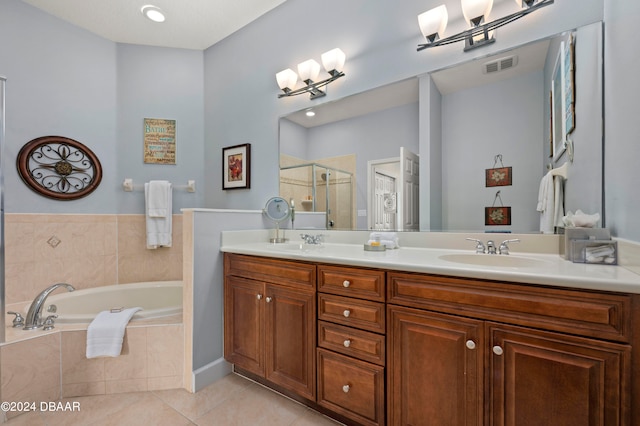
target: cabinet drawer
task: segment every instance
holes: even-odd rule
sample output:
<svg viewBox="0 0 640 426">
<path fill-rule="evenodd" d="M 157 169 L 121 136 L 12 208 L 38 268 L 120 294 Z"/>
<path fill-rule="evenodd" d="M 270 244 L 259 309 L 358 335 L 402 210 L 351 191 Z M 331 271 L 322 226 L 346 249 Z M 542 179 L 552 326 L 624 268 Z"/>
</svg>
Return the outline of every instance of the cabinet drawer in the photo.
<svg viewBox="0 0 640 426">
<path fill-rule="evenodd" d="M 288 261 L 270 258 L 265 258 L 226 253 L 224 258 L 225 260 L 225 274 L 254 279 L 265 282 L 269 282 L 287 286 L 310 290 L 315 290 L 316 286 L 316 269 L 315 265 L 301 262 Z"/>
<path fill-rule="evenodd" d="M 627 295 L 596 291 L 585 291 L 537 286 L 430 275 L 389 272 L 387 286 L 389 303 L 420 308 L 502 322 L 621 342 L 629 342 L 631 333 L 631 298 Z"/>
<path fill-rule="evenodd" d="M 384 366 L 385 362 L 385 336 L 330 323 L 318 321 L 318 346 L 373 363 Z"/>
<path fill-rule="evenodd" d="M 379 333 L 385 333 L 385 303 L 375 302 L 318 293 L 318 319 L 337 323 Z"/>
<path fill-rule="evenodd" d="M 343 415 L 363 425 L 384 425 L 384 368 L 379 366 L 361 361 L 318 348 L 318 404 L 335 412 Z"/>
<path fill-rule="evenodd" d="M 385 301 L 385 271 L 372 270 L 350 267 L 338 267 L 323 265 L 318 266 L 318 289 L 323 292 L 354 297 L 383 302 Z"/>
</svg>

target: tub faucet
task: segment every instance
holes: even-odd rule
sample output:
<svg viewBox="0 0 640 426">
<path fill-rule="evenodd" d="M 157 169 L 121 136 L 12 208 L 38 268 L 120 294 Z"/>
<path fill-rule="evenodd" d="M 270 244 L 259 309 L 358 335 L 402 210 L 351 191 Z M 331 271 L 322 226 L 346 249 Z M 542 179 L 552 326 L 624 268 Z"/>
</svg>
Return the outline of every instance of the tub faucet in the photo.
<svg viewBox="0 0 640 426">
<path fill-rule="evenodd" d="M 43 306 L 45 301 L 51 292 L 55 290 L 59 287 L 66 287 L 68 291 L 74 291 L 75 289 L 72 285 L 64 283 L 57 283 L 45 289 L 35 298 L 31 304 L 25 319 L 25 324 L 22 330 L 32 330 L 43 326 L 43 322 L 41 316 Z"/>
</svg>

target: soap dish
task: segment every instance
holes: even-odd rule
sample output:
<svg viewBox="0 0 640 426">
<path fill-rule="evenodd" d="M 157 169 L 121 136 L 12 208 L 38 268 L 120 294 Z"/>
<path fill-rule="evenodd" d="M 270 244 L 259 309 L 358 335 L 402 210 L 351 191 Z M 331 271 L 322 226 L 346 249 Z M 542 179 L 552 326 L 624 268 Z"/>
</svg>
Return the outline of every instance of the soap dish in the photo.
<svg viewBox="0 0 640 426">
<path fill-rule="evenodd" d="M 384 245 L 378 245 L 376 246 L 368 244 L 364 244 L 364 250 L 367 251 L 375 251 L 379 252 L 386 251 L 386 246 Z"/>
</svg>

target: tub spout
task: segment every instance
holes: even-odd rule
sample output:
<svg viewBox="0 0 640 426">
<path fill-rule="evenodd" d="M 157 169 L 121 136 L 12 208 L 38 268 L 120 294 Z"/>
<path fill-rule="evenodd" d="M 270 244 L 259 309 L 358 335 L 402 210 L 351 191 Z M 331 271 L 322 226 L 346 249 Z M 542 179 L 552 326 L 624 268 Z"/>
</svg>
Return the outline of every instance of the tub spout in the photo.
<svg viewBox="0 0 640 426">
<path fill-rule="evenodd" d="M 57 283 L 45 289 L 35 298 L 31 304 L 25 319 L 25 325 L 22 330 L 32 330 L 43 326 L 43 323 L 41 315 L 43 306 L 45 301 L 49 295 L 51 293 L 59 287 L 65 287 L 69 291 L 74 291 L 75 289 L 72 285 L 64 283 Z"/>
</svg>

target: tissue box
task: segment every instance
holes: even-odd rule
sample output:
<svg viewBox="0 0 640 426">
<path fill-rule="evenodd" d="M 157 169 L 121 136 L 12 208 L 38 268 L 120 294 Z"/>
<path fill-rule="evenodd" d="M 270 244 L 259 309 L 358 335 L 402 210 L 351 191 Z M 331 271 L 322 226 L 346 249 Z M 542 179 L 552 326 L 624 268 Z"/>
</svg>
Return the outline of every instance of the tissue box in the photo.
<svg viewBox="0 0 640 426">
<path fill-rule="evenodd" d="M 611 240 L 610 232 L 608 228 L 588 228 L 566 227 L 564 230 L 564 253 L 561 249 L 561 254 L 564 254 L 565 259 L 569 260 L 573 260 L 574 256 L 572 252 L 572 244 L 574 240 Z"/>
<path fill-rule="evenodd" d="M 610 240 L 572 240 L 571 244 L 572 248 L 571 250 L 572 254 L 571 260 L 575 263 L 588 263 L 614 265 L 617 265 L 617 242 Z"/>
</svg>

